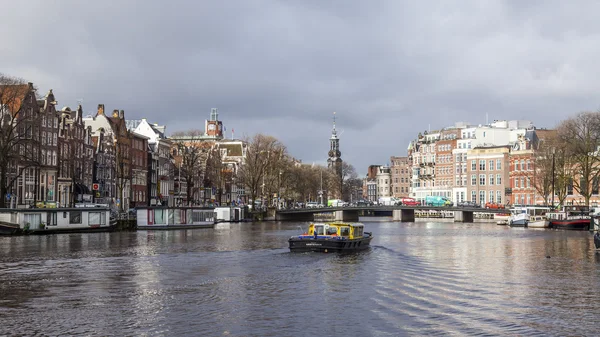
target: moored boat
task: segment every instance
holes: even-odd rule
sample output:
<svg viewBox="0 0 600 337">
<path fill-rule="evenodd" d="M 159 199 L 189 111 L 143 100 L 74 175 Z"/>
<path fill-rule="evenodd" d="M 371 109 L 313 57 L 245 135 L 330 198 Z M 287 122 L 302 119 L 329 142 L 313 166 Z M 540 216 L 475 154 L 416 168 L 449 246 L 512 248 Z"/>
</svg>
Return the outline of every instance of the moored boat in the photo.
<svg viewBox="0 0 600 337">
<path fill-rule="evenodd" d="M 371 232 L 364 232 L 364 225 L 360 223 L 331 222 L 329 223 L 313 223 L 309 225 L 308 231 L 303 234 L 293 236 L 288 240 L 289 246 L 291 252 L 347 252 L 367 249 L 373 237 Z"/>
<path fill-rule="evenodd" d="M 0 220 L 4 225 L 0 226 L 0 231 L 4 234 L 48 234 L 69 233 L 92 232 L 107 232 L 115 230 L 116 222 L 110 216 L 110 209 L 106 207 L 87 207 L 83 208 L 78 207 L 74 208 L 39 208 L 17 209 L 0 209 Z M 14 231 L 15 224 L 18 228 Z"/>
<path fill-rule="evenodd" d="M 513 227 L 521 227 L 542 228 L 546 227 L 545 214 L 551 210 L 549 207 L 539 206 L 519 206 L 511 208 L 511 214 L 509 220 L 509 225 Z"/>
<path fill-rule="evenodd" d="M 588 210 L 584 209 L 571 207 L 568 206 L 559 211 L 553 212 L 548 212 L 546 215 L 548 226 L 550 228 L 568 230 L 589 230 L 592 223 L 592 218 Z"/>
<path fill-rule="evenodd" d="M 183 229 L 206 228 L 213 228 L 216 222 L 216 214 L 214 208 L 184 207 L 175 207 L 152 206 L 148 207 L 142 207 L 136 208 L 136 214 L 137 228 L 148 230 Z"/>
<path fill-rule="evenodd" d="M 16 233 L 20 230 L 20 226 L 17 224 L 6 222 L 4 221 L 0 221 L 0 235 L 11 235 Z"/>
</svg>

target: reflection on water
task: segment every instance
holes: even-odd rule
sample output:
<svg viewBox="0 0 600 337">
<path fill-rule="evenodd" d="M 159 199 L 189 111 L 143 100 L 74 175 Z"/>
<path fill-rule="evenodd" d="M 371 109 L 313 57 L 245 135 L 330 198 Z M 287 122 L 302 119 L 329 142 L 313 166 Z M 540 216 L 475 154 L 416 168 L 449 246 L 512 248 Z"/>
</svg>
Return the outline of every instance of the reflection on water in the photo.
<svg viewBox="0 0 600 337">
<path fill-rule="evenodd" d="M 306 223 L 264 223 L 220 224 L 214 229 L 54 235 L 0 238 L 0 335 L 94 335 L 245 336 L 350 335 L 354 336 L 441 335 L 596 335 L 599 330 L 594 318 L 600 316 L 600 253 L 595 253 L 590 233 L 516 228 L 484 223 L 421 222 L 413 223 L 381 222 L 366 224 L 375 236 L 370 250 L 354 254 L 290 254 L 286 239 Z"/>
</svg>

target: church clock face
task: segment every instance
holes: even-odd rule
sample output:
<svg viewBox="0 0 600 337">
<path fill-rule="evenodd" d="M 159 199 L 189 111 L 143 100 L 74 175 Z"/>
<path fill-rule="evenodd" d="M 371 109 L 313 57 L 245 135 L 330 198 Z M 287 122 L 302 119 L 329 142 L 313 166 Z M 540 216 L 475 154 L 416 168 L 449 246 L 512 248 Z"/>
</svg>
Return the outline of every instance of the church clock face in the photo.
<svg viewBox="0 0 600 337">
<path fill-rule="evenodd" d="M 216 126 L 213 124 L 209 124 L 208 126 L 208 130 L 212 130 L 211 131 L 215 130 Z"/>
</svg>

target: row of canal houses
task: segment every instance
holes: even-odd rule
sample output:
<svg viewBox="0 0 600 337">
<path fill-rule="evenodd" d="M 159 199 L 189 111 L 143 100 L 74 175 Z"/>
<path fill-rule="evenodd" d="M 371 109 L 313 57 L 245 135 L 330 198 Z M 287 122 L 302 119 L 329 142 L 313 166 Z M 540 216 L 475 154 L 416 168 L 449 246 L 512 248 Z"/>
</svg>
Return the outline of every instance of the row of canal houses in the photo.
<svg viewBox="0 0 600 337">
<path fill-rule="evenodd" d="M 48 91 L 45 96 L 38 98 L 36 90 L 32 83 L 14 86 L 19 96 L 10 109 L 18 109 L 17 137 L 25 141 L 18 142 L 18 151 L 8 159 L 10 163 L 7 176 L 7 205 L 14 208 L 45 207 L 73 207 L 79 204 L 95 203 L 125 209 L 142 206 L 161 205 L 175 206 L 187 203 L 192 198 L 199 203 L 200 195 L 186 196 L 185 180 L 180 182 L 177 170 L 177 159 L 174 155 L 174 140 L 166 137 L 166 127 L 151 123 L 146 120 L 126 120 L 124 110 L 107 111 L 103 104 L 99 104 L 94 115 L 84 116 L 83 106 L 57 108 L 58 103 L 52 90 Z M 243 142 L 223 139 L 222 121 L 218 121 L 218 115 L 213 108 L 210 121 L 204 122 L 211 135 L 203 135 L 209 147 L 220 146 L 225 149 L 239 147 L 234 150 L 237 158 L 228 158 L 232 165 L 239 165 L 245 149 Z M 209 188 L 201 195 L 204 201 L 214 199 L 213 189 Z M 240 195 L 228 195 L 229 200 L 236 200 Z"/>
<path fill-rule="evenodd" d="M 363 192 L 364 197 L 374 201 L 381 197 L 392 196 L 400 198 L 410 197 L 422 202 L 430 195 L 446 197 L 456 203 L 466 201 L 471 201 L 481 205 L 488 203 L 529 205 L 534 204 L 542 204 L 546 202 L 534 186 L 536 170 L 535 165 L 535 152 L 541 142 L 552 137 L 556 131 L 536 128 L 530 120 L 496 120 L 484 125 L 475 125 L 459 122 L 439 130 L 428 130 L 418 134 L 417 138 L 410 142 L 405 157 L 391 156 L 390 161 L 391 165 L 370 165 L 367 177 L 364 181 Z M 583 202 L 582 197 L 575 194 L 570 188 L 565 204 L 579 204 Z M 596 206 L 600 199 L 593 197 L 592 204 Z"/>
</svg>

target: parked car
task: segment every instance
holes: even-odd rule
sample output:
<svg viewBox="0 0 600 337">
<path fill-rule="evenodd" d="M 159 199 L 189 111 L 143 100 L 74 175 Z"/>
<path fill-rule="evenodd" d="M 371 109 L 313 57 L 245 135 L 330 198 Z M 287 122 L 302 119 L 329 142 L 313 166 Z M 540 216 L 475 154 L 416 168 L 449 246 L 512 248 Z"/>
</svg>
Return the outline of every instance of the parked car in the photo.
<svg viewBox="0 0 600 337">
<path fill-rule="evenodd" d="M 307 202 L 306 204 L 306 208 L 318 208 L 319 206 L 320 205 L 316 202 Z"/>
<path fill-rule="evenodd" d="M 499 204 L 491 202 L 487 202 L 485 205 L 485 208 L 488 209 L 503 209 L 506 207 L 502 204 Z"/>
<path fill-rule="evenodd" d="M 419 206 L 421 205 L 420 201 L 418 201 L 413 198 L 403 198 L 400 200 L 401 204 L 401 205 L 410 206 Z"/>
<path fill-rule="evenodd" d="M 462 201 L 458 202 L 457 206 L 459 207 L 463 207 L 478 208 L 480 207 L 480 205 L 473 201 L 469 201 L 465 200 L 466 201 Z"/>
<path fill-rule="evenodd" d="M 384 206 L 392 206 L 401 205 L 401 201 L 398 199 L 394 197 L 382 197 L 378 199 L 378 204 Z"/>
</svg>

